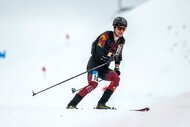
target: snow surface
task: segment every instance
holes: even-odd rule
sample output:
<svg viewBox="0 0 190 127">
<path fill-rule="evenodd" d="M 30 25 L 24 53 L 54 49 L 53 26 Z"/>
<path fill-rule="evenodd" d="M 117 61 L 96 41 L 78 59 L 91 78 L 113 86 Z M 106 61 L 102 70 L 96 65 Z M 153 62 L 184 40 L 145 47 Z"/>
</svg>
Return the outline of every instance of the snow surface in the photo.
<svg viewBox="0 0 190 127">
<path fill-rule="evenodd" d="M 116 126 L 137 127 L 141 126 L 150 127 L 189 127 L 190 107 L 190 77 L 190 44 L 189 40 L 190 26 L 189 0 L 151 0 L 137 7 L 129 12 L 122 13 L 121 15 L 126 17 L 129 23 L 129 26 L 124 35 L 128 43 L 124 48 L 124 57 L 121 66 L 121 81 L 120 85 L 107 104 L 118 108 L 118 110 L 109 111 L 101 111 L 92 109 L 97 103 L 103 92 L 102 88 L 110 83 L 104 81 L 99 84 L 98 88 L 84 98 L 78 106 L 82 110 L 66 110 L 65 108 L 68 103 L 74 96 L 71 92 L 71 88 L 81 88 L 87 84 L 86 75 L 81 76 L 75 79 L 37 95 L 32 98 L 32 91 L 36 92 L 85 71 L 87 62 L 90 55 L 90 48 L 93 40 L 102 32 L 111 29 L 111 21 L 108 22 L 107 18 L 94 18 L 91 14 L 88 19 L 85 12 L 83 17 L 79 17 L 80 11 L 74 10 L 72 12 L 77 14 L 78 20 L 70 22 L 68 14 L 64 16 L 60 14 L 66 14 L 60 5 L 56 5 L 57 9 L 42 10 L 36 5 L 37 10 L 31 10 L 21 6 L 27 11 L 18 10 L 14 13 L 8 10 L 7 15 L 1 15 L 0 26 L 0 51 L 6 50 L 6 59 L 0 59 L 0 127 L 39 127 L 43 126 L 50 127 L 68 126 L 72 127 L 81 126 L 107 126 L 112 127 Z M 128 111 L 131 109 L 142 108 L 147 106 L 152 109 L 148 112 L 136 112 Z M 65 38 L 65 34 L 70 34 L 70 40 Z M 104 22 L 101 27 L 96 27 L 100 25 L 100 19 Z M 41 71 L 44 66 L 46 67 L 46 72 Z M 108 14 L 113 17 L 112 11 Z M 93 15 L 95 12 L 92 7 Z M 81 13 L 86 11 L 82 9 Z"/>
</svg>

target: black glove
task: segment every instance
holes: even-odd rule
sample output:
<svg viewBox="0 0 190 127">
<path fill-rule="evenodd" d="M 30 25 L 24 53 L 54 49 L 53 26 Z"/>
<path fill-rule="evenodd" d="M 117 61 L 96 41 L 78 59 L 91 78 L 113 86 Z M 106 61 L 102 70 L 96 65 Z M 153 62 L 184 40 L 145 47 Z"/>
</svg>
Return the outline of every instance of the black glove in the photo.
<svg viewBox="0 0 190 127">
<path fill-rule="evenodd" d="M 118 66 L 117 69 L 115 66 L 114 71 L 119 75 L 120 75 L 120 71 Z"/>
<path fill-rule="evenodd" d="M 114 61 L 114 58 L 113 57 L 109 57 L 108 60 L 110 62 Z"/>
</svg>

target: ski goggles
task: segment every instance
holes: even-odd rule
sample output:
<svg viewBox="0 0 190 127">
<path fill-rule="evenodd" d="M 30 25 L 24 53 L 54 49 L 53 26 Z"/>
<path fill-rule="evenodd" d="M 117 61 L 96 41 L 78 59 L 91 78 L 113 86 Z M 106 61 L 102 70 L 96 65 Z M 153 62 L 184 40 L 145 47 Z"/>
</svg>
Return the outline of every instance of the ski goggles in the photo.
<svg viewBox="0 0 190 127">
<path fill-rule="evenodd" d="M 123 27 L 119 26 L 115 28 L 117 28 L 117 30 L 122 31 L 120 30 L 125 31 L 126 29 L 126 27 Z"/>
</svg>

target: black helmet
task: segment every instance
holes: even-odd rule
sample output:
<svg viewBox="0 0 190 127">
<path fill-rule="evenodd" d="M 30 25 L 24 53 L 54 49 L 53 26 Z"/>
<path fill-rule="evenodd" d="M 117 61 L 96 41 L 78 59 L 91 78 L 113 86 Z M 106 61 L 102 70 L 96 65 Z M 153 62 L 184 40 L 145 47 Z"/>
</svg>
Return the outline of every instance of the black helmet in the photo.
<svg viewBox="0 0 190 127">
<path fill-rule="evenodd" d="M 113 25 L 114 27 L 121 26 L 127 27 L 127 23 L 128 24 L 126 19 L 122 17 L 116 17 L 113 22 Z"/>
</svg>

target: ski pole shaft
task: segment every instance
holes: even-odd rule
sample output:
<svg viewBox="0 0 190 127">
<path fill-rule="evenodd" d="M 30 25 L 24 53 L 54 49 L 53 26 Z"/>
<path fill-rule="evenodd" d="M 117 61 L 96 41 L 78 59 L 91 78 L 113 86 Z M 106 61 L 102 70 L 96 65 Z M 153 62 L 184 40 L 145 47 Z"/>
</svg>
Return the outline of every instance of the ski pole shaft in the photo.
<svg viewBox="0 0 190 127">
<path fill-rule="evenodd" d="M 49 87 L 38 92 L 36 92 L 32 91 L 33 95 L 31 96 L 34 96 L 47 90 L 57 86 L 70 80 L 80 76 L 91 71 L 99 68 L 110 63 L 110 61 L 109 61 L 105 63 L 95 67 L 84 72 L 74 76 L 63 81 Z"/>
</svg>

